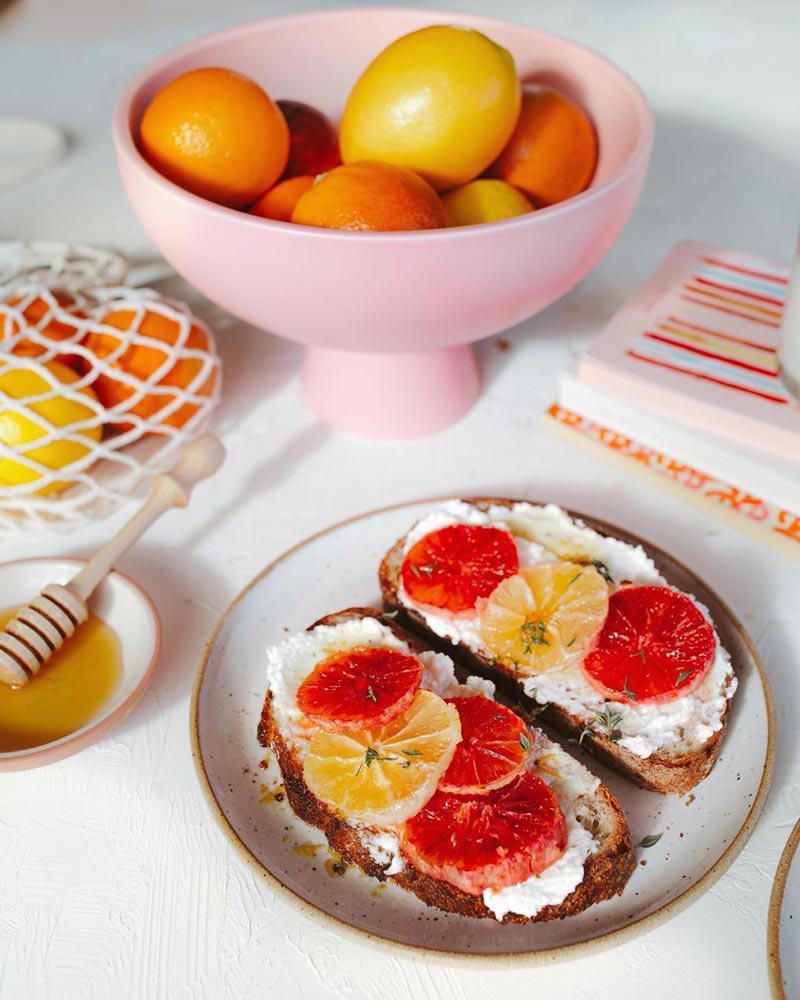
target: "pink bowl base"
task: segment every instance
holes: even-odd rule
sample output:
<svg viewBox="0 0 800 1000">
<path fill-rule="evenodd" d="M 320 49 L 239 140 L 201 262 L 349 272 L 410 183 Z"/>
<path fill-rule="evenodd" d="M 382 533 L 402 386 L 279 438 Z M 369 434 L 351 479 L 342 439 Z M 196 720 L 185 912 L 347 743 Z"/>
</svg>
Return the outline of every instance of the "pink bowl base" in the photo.
<svg viewBox="0 0 800 1000">
<path fill-rule="evenodd" d="M 455 346 L 436 350 L 396 353 L 351 352 L 319 347 L 308 347 L 304 355 L 301 377 L 301 388 L 305 403 L 316 415 L 340 431 L 376 438 L 413 438 L 436 432 L 453 424 L 469 410 L 481 392 L 481 376 L 472 346 Z"/>
</svg>

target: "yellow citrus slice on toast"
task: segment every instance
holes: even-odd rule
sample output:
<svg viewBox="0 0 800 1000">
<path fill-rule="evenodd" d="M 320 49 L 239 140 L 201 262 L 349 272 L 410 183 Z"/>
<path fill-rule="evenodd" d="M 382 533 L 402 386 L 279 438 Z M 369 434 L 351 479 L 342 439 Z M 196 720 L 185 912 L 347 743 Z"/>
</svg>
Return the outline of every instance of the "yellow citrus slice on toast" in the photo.
<svg viewBox="0 0 800 1000">
<path fill-rule="evenodd" d="M 488 599 L 481 613 L 480 633 L 483 642 L 503 665 L 514 668 L 520 675 L 530 675 L 556 669 L 583 653 L 602 627 L 608 610 L 608 587 L 595 567 L 566 562 L 542 564 L 528 567 L 499 584 Z"/>
<path fill-rule="evenodd" d="M 419 690 L 408 709 L 385 726 L 350 733 L 318 731 L 310 741 L 304 764 L 304 776 L 307 785 L 316 796 L 351 820 L 380 825 L 403 822 L 421 809 L 435 791 L 440 778 L 449 765 L 461 736 L 458 711 L 429 690 Z"/>
</svg>

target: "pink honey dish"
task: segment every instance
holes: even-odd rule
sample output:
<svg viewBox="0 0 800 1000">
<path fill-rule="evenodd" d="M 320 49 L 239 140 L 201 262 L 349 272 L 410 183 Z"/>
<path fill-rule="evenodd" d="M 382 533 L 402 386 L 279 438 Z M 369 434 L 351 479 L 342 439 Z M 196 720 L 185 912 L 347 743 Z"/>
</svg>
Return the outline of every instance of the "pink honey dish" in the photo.
<svg viewBox="0 0 800 1000">
<path fill-rule="evenodd" d="M 119 168 L 133 209 L 151 240 L 176 271 L 208 298 L 243 321 L 306 346 L 302 370 L 303 397 L 312 411 L 340 430 L 375 437 L 413 437 L 438 431 L 457 421 L 478 398 L 482 381 L 471 344 L 534 316 L 574 287 L 602 258 L 628 223 L 644 184 L 653 138 L 653 116 L 641 91 L 628 76 L 603 57 L 575 43 L 534 28 L 497 19 L 439 11 L 377 8 L 328 11 L 265 19 L 210 35 L 170 52 L 137 74 L 121 95 L 113 114 L 113 134 Z M 566 201 L 495 223 L 421 231 L 351 232 L 273 221 L 214 204 L 173 184 L 147 163 L 137 147 L 138 126 L 145 108 L 161 87 L 184 72 L 207 66 L 228 67 L 251 78 L 274 98 L 305 102 L 338 122 L 349 93 L 364 67 L 392 41 L 418 28 L 450 22 L 477 29 L 511 52 L 522 84 L 541 83 L 555 88 L 585 109 L 597 133 L 599 157 L 589 188 Z"/>
</svg>

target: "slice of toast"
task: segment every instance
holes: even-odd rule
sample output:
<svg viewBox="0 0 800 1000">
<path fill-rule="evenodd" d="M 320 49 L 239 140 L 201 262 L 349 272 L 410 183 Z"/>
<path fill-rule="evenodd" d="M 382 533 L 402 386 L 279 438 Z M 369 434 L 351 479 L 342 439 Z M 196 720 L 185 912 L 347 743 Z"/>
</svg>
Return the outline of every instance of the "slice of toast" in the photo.
<svg viewBox="0 0 800 1000">
<path fill-rule="evenodd" d="M 707 776 L 718 756 L 727 724 L 730 702 L 737 683 L 728 658 L 717 637 L 718 648 L 723 659 L 722 676 L 715 694 L 722 706 L 717 728 L 702 739 L 692 739 L 678 731 L 674 739 L 645 755 L 620 744 L 620 732 L 597 724 L 595 711 L 577 713 L 551 699 L 545 701 L 537 690 L 535 677 L 527 684 L 516 677 L 513 670 L 490 658 L 488 651 L 475 648 L 475 642 L 468 643 L 437 633 L 426 613 L 403 598 L 400 569 L 409 543 L 407 535 L 399 539 L 383 558 L 379 572 L 381 590 L 386 606 L 401 613 L 401 620 L 433 646 L 454 656 L 462 668 L 493 680 L 505 695 L 528 709 L 542 712 L 541 720 L 582 745 L 611 768 L 643 787 L 664 794 L 686 792 Z M 540 523 L 533 533 L 545 548 L 553 546 L 557 557 L 567 558 L 566 554 L 558 552 L 559 545 L 583 545 L 586 563 L 598 553 L 605 555 L 620 584 L 636 573 L 643 574 L 635 583 L 666 583 L 644 551 L 589 529 L 556 508 L 546 508 L 507 499 L 482 498 L 450 502 L 450 507 L 464 517 L 470 513 L 456 506 L 466 505 L 481 513 L 493 511 L 493 523 L 506 527 L 515 535 L 524 528 L 527 508 L 532 508 Z M 558 671 L 548 672 L 547 680 L 551 690 L 558 682 Z M 631 704 L 626 710 L 635 712 L 638 708 Z M 587 693 L 596 697 L 587 682 Z M 551 512 L 547 518 L 537 512 Z M 626 555 L 624 548 L 630 549 L 630 560 Z M 570 555 L 572 562 L 582 560 Z"/>
<path fill-rule="evenodd" d="M 636 861 L 627 823 L 617 799 L 585 768 L 537 729 L 529 727 L 531 747 L 528 767 L 554 787 L 563 811 L 592 836 L 592 851 L 584 858 L 582 879 L 560 902 L 540 906 L 531 916 L 507 910 L 504 896 L 493 899 L 491 909 L 482 896 L 470 895 L 455 886 L 417 870 L 408 859 L 381 846 L 386 841 L 387 831 L 351 821 L 314 795 L 305 782 L 303 772 L 303 744 L 282 719 L 272 686 L 267 692 L 258 732 L 260 744 L 273 750 L 279 764 L 288 801 L 299 818 L 320 829 L 345 863 L 358 865 L 365 873 L 384 882 L 388 877 L 432 907 L 469 917 L 502 919 L 505 923 L 554 920 L 578 913 L 594 903 L 621 893 L 633 870 Z M 415 655 L 431 655 L 428 646 L 393 621 L 386 621 L 377 609 L 352 608 L 324 617 L 307 631 L 312 632 L 320 626 L 335 626 L 360 619 L 375 619 Z M 479 687 L 479 682 L 473 685 L 473 692 L 487 693 L 491 686 Z M 436 657 L 439 670 L 445 657 Z"/>
</svg>

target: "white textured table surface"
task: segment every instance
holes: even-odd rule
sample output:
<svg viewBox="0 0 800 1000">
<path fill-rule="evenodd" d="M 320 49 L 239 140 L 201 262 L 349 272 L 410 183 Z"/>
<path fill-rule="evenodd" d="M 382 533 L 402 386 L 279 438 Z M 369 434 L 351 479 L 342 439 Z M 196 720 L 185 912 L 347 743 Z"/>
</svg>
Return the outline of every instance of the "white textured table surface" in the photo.
<svg viewBox="0 0 800 1000">
<path fill-rule="evenodd" d="M 226 396 L 218 420 L 230 457 L 211 488 L 200 488 L 189 513 L 169 515 L 121 565 L 154 595 L 167 637 L 155 681 L 142 703 L 114 735 L 76 757 L 45 769 L 0 777 L 0 996 L 5 1000 L 52 998 L 401 998 L 473 1000 L 502 993 L 593 1000 L 768 997 L 764 926 L 772 876 L 781 849 L 800 810 L 800 593 L 798 564 L 553 439 L 539 428 L 539 411 L 553 399 L 556 374 L 679 238 L 686 235 L 788 258 L 794 240 L 798 205 L 796 4 L 775 2 L 638 3 L 547 0 L 529 7 L 520 0 L 462 0 L 449 6 L 517 18 L 572 37 L 612 57 L 641 83 L 657 113 L 657 138 L 651 174 L 638 211 L 619 243 L 589 278 L 561 303 L 511 333 L 512 351 L 482 345 L 487 391 L 469 416 L 449 432 L 415 443 L 379 444 L 338 437 L 315 423 L 300 405 L 296 376 L 298 349 L 226 318 L 175 280 L 168 292 L 188 298 L 216 329 L 225 365 Z M 243 865 L 209 815 L 196 781 L 189 748 L 187 712 L 192 675 L 216 618 L 241 587 L 279 552 L 328 523 L 388 502 L 447 492 L 543 496 L 625 525 L 693 565 L 745 621 L 764 659 L 777 696 L 778 758 L 772 793 L 755 834 L 733 867 L 704 898 L 667 924 L 628 945 L 563 965 L 528 970 L 460 969 L 404 959 L 344 940 L 300 915 Z M 108 122 L 114 98 L 129 75 L 160 52 L 220 26 L 304 7 L 258 0 L 71 0 L 18 0 L 0 14 L 0 114 L 40 116 L 64 127 L 72 140 L 70 155 L 58 170 L 0 196 L 0 238 L 71 239 L 113 245 L 141 257 L 153 253 L 127 204 L 113 162 Z M 86 554 L 121 522 L 119 517 L 76 539 L 0 541 L 1 559 L 51 553 Z"/>
</svg>

